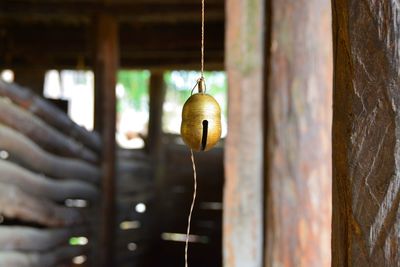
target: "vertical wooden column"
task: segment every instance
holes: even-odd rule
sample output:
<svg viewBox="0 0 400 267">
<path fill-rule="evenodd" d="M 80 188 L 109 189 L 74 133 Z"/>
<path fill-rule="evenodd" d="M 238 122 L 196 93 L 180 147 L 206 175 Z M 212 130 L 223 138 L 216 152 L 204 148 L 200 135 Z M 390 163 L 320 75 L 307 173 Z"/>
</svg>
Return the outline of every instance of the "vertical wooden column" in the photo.
<svg viewBox="0 0 400 267">
<path fill-rule="evenodd" d="M 27 87 L 35 91 L 38 95 L 43 95 L 44 85 L 46 71 L 47 70 L 41 67 L 40 68 L 36 67 L 28 67 L 26 68 L 18 68 L 13 70 L 14 72 L 14 81 L 19 84 L 23 86 Z"/>
<path fill-rule="evenodd" d="M 162 126 L 163 104 L 165 99 L 165 95 L 166 91 L 164 80 L 164 73 L 161 71 L 152 71 L 150 79 L 150 89 L 149 96 L 150 100 L 149 109 L 149 119 L 147 149 L 151 155 L 155 158 L 159 159 L 162 148 Z"/>
<path fill-rule="evenodd" d="M 335 0 L 331 2 L 333 7 L 334 43 L 334 109 L 333 132 L 333 225 L 332 241 L 333 266 L 400 266 L 400 85 L 400 7 L 398 1 L 379 1 Z"/>
<path fill-rule="evenodd" d="M 224 223 L 223 228 L 224 266 L 231 267 L 262 267 L 263 256 L 263 143 L 263 76 L 264 0 L 227 0 L 226 66 L 228 76 L 229 98 L 229 117 L 228 122 L 229 126 L 225 149 L 225 170 L 226 178 L 224 196 Z"/>
<path fill-rule="evenodd" d="M 101 226 L 100 231 L 99 264 L 95 266 L 102 266 L 106 267 L 113 266 L 115 235 L 115 163 L 116 159 L 115 154 L 116 146 L 115 141 L 116 119 L 116 97 L 115 93 L 116 77 L 119 62 L 118 41 L 118 25 L 116 19 L 109 15 L 101 14 L 97 16 L 95 25 L 96 29 L 95 72 L 95 88 L 96 94 L 100 94 L 101 97 L 96 98 L 100 103 L 97 102 L 97 110 L 101 115 L 100 131 L 102 136 L 103 143 L 102 158 L 102 169 L 103 173 L 102 186 Z"/>
<path fill-rule="evenodd" d="M 272 0 L 269 11 L 270 23 L 270 42 L 267 47 L 269 52 L 269 75 L 267 85 L 268 92 L 266 105 L 268 109 L 266 153 L 267 157 L 266 191 L 266 246 L 265 261 L 267 266 L 297 267 L 301 266 L 314 267 L 329 266 L 331 257 L 330 253 L 331 225 L 331 135 L 332 75 L 331 12 L 329 0 Z"/>
</svg>

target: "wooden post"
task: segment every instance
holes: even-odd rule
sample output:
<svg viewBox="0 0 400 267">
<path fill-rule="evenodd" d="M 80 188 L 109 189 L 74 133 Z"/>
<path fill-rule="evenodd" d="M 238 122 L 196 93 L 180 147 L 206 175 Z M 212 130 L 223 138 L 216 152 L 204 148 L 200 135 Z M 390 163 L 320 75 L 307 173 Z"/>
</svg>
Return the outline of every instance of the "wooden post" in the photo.
<svg viewBox="0 0 400 267">
<path fill-rule="evenodd" d="M 100 241 L 99 253 L 100 263 L 95 266 L 113 267 L 114 256 L 115 214 L 115 162 L 116 158 L 115 153 L 116 146 L 115 141 L 116 119 L 116 97 L 115 93 L 116 77 L 119 62 L 118 41 L 118 25 L 116 19 L 110 15 L 100 14 L 96 19 L 96 42 L 95 65 L 95 85 L 96 93 L 102 96 L 96 99 L 102 103 L 97 102 L 98 110 L 101 114 L 100 132 L 103 140 L 102 163 L 103 178 L 102 183 L 102 201 L 101 218 Z"/>
<path fill-rule="evenodd" d="M 400 260 L 400 115 L 400 9 L 398 1 L 377 1 L 333 0 L 334 56 L 334 109 L 333 132 L 333 225 L 332 241 L 333 266 L 360 266 L 399 266 Z"/>
<path fill-rule="evenodd" d="M 331 12 L 329 0 L 273 0 L 269 9 L 270 25 L 270 42 L 267 47 L 269 53 L 269 75 L 267 85 L 268 90 L 267 101 L 268 117 L 266 127 L 268 132 L 266 146 L 267 163 L 266 184 L 266 243 L 265 266 L 298 267 L 296 266 L 318 267 L 330 265 L 331 202 L 331 139 L 332 69 Z"/>
<path fill-rule="evenodd" d="M 149 124 L 148 128 L 147 149 L 149 152 L 149 154 L 155 158 L 160 158 L 160 154 L 162 150 L 162 126 L 163 104 L 165 99 L 165 95 L 166 91 L 163 72 L 152 71 L 150 79 L 150 85 L 149 94 L 150 98 L 149 111 Z"/>
<path fill-rule="evenodd" d="M 46 69 L 34 67 L 30 68 L 26 68 L 18 68 L 13 70 L 14 72 L 14 80 L 16 83 L 29 88 L 39 95 L 43 95 L 44 85 L 46 70 Z"/>
<path fill-rule="evenodd" d="M 227 0 L 226 64 L 228 77 L 229 95 L 229 126 L 225 149 L 225 170 L 226 178 L 224 196 L 224 224 L 223 228 L 224 266 L 231 267 L 262 267 L 263 255 L 263 135 L 263 58 L 264 0 Z"/>
</svg>

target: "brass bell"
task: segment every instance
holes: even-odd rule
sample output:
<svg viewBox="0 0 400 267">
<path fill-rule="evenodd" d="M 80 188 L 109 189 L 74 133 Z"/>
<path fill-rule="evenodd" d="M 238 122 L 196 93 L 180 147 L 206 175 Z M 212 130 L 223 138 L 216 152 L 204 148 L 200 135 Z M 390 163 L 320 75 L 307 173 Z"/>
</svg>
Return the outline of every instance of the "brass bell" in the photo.
<svg viewBox="0 0 400 267">
<path fill-rule="evenodd" d="M 221 136 L 221 110 L 217 101 L 210 95 L 205 93 L 205 85 L 204 78 L 200 78 L 197 84 L 199 93 L 191 95 L 184 105 L 182 112 L 181 135 L 184 142 L 194 151 L 205 151 L 209 150 L 217 144 Z"/>
</svg>

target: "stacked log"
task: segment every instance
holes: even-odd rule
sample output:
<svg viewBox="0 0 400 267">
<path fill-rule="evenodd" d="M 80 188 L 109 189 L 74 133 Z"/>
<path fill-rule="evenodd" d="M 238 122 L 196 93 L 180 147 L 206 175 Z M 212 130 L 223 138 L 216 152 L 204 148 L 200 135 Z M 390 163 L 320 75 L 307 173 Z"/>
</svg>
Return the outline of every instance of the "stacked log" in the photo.
<svg viewBox="0 0 400 267">
<path fill-rule="evenodd" d="M 0 80 L 0 266 L 15 267 L 51 267 L 68 265 L 74 257 L 87 254 L 91 243 L 78 245 L 71 242 L 71 237 L 85 237 L 90 240 L 90 229 L 92 229 L 90 218 L 96 205 L 99 194 L 99 185 L 101 173 L 98 163 L 101 146 L 99 136 L 77 125 L 62 111 L 28 89 L 14 84 L 6 83 Z M 67 205 L 72 202 L 81 205 Z"/>
</svg>

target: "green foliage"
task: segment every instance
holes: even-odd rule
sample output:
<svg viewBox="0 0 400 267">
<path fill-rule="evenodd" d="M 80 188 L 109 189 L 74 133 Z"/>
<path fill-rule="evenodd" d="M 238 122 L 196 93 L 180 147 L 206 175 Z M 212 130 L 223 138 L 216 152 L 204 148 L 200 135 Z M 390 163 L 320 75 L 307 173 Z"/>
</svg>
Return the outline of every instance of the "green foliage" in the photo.
<svg viewBox="0 0 400 267">
<path fill-rule="evenodd" d="M 200 72 L 190 71 L 172 71 L 164 73 L 164 78 L 167 89 L 166 94 L 166 99 L 164 104 L 163 125 L 163 131 L 171 133 L 179 133 L 179 127 L 181 119 L 181 113 L 182 107 L 187 99 L 190 97 L 191 91 L 196 84 L 197 81 L 200 76 Z M 221 107 L 223 119 L 225 119 L 227 112 L 227 87 L 226 76 L 224 72 L 219 72 L 215 71 L 213 72 L 205 72 L 204 74 L 206 83 L 206 87 L 207 92 L 217 99 Z M 197 93 L 196 89 L 193 93 Z"/>
<path fill-rule="evenodd" d="M 135 71 L 129 70 L 122 70 L 118 72 L 118 83 L 122 84 L 125 90 L 126 100 L 134 109 L 138 110 L 142 110 L 147 108 L 150 72 L 146 70 Z"/>
<path fill-rule="evenodd" d="M 167 88 L 167 99 L 170 98 L 175 99 L 175 101 L 179 101 L 182 105 L 190 95 L 192 89 L 196 84 L 197 79 L 200 77 L 200 73 L 195 71 L 173 71 L 165 73 L 164 78 Z M 212 71 L 214 72 L 205 72 L 204 75 L 206 82 L 207 92 L 214 96 L 219 95 L 223 95 L 226 100 L 227 88 L 226 77 L 224 72 Z"/>
</svg>

